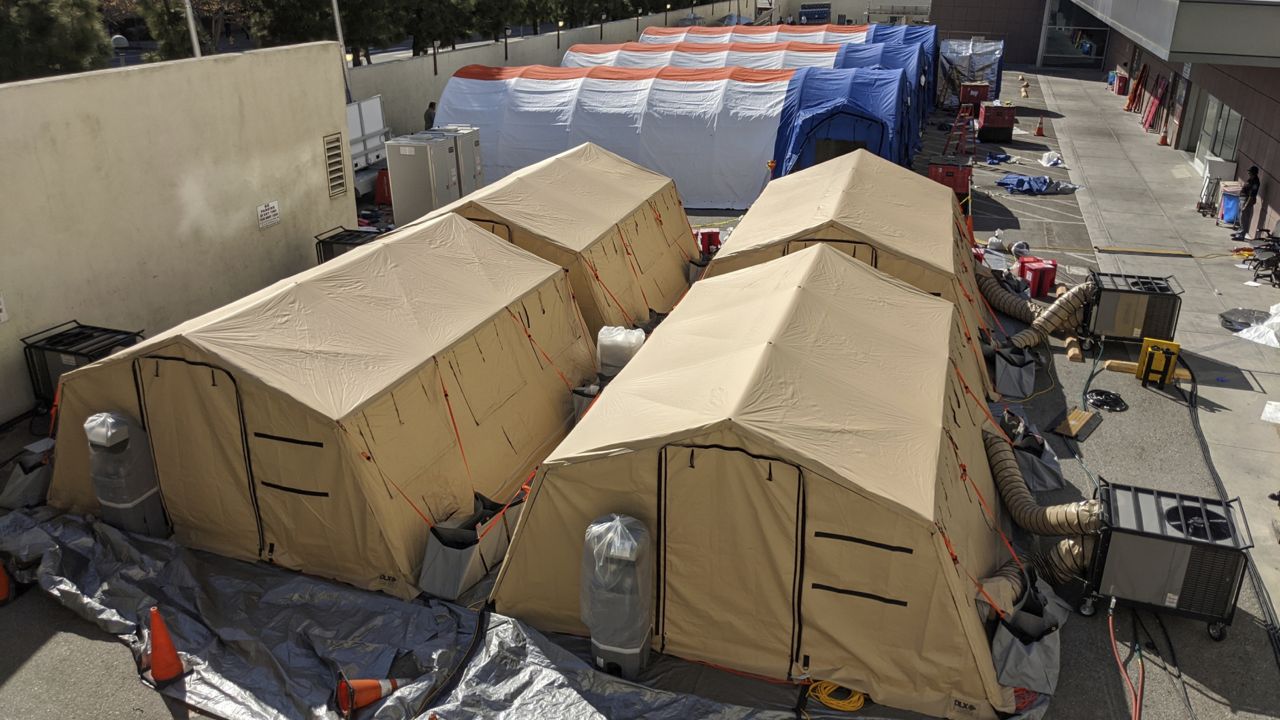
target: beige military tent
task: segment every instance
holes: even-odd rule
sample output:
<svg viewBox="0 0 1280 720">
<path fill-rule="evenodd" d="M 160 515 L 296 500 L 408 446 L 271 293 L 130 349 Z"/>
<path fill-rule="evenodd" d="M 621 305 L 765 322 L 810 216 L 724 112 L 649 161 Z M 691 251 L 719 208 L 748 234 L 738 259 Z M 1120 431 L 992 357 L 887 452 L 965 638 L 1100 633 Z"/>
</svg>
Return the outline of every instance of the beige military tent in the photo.
<svg viewBox="0 0 1280 720">
<path fill-rule="evenodd" d="M 694 255 L 692 231 L 672 180 L 592 144 L 587 143 L 515 172 L 437 211 L 457 213 L 525 249 L 568 270 L 582 312 L 593 334 L 603 325 L 632 326 L 647 322 L 650 309 L 667 314 L 688 289 L 688 263 Z"/>
<path fill-rule="evenodd" d="M 975 388 L 992 389 L 978 339 L 979 329 L 985 326 L 965 220 L 953 192 L 943 185 L 861 149 L 770 182 L 707 268 L 708 277 L 764 262 L 822 241 L 919 289 L 957 303 L 968 346 L 964 363 L 966 376 Z"/>
<path fill-rule="evenodd" d="M 628 514 L 646 523 L 656 542 L 655 648 L 678 656 L 781 680 L 822 679 L 867 692 L 877 702 L 937 716 L 993 717 L 992 708 L 1012 709 L 997 680 L 972 581 L 991 573 L 1007 556 L 978 495 L 994 507 L 996 495 L 984 455 L 980 426 L 987 416 L 963 391 L 955 369 L 965 343 L 954 305 L 909 287 L 824 245 L 696 284 L 541 468 L 494 592 L 495 609 L 549 631 L 583 634 L 578 599 L 584 529 L 606 513 Z"/>
<path fill-rule="evenodd" d="M 92 512 L 95 506 L 82 423 L 93 413 L 115 410 L 146 421 L 162 495 L 180 543 L 232 557 L 263 560 L 403 596 L 414 595 L 430 524 L 472 507 L 474 490 L 498 500 L 509 497 L 568 429 L 572 410 L 570 387 L 594 375 L 593 349 L 562 270 L 452 215 L 408 227 L 63 377 L 51 503 L 60 507 Z"/>
</svg>

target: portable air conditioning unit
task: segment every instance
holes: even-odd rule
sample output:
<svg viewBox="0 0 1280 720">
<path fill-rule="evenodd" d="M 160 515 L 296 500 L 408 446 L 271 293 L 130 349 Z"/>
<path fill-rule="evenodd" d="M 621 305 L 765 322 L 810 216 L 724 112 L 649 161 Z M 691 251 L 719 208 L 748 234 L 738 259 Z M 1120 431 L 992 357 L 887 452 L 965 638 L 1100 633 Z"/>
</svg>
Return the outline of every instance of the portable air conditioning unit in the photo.
<svg viewBox="0 0 1280 720">
<path fill-rule="evenodd" d="M 1174 338 L 1180 310 L 1182 289 L 1174 277 L 1161 277 L 1093 272 L 1092 277 L 1099 291 L 1097 297 L 1085 307 L 1085 327 L 1096 337 L 1126 341 L 1141 341 L 1146 338 L 1169 340 Z"/>
<path fill-rule="evenodd" d="M 1228 502 L 1158 490 L 1108 483 L 1099 490 L 1104 506 L 1104 526 L 1091 563 L 1088 597 L 1099 596 L 1207 621 L 1213 639 L 1225 638 L 1225 626 L 1231 623 L 1247 567 L 1246 551 L 1253 543 L 1239 499 Z"/>
<path fill-rule="evenodd" d="M 424 133 L 448 138 L 455 143 L 460 195 L 465 196 L 484 186 L 484 179 L 482 159 L 480 130 L 472 126 L 451 124 L 433 129 Z"/>
</svg>

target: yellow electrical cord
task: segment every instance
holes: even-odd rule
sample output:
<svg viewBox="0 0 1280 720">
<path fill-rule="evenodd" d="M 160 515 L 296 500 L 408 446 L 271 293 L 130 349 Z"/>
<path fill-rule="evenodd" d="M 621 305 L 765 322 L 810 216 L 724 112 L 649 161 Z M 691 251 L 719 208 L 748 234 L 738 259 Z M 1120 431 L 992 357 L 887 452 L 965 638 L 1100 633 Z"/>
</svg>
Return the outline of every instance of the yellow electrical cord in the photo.
<svg viewBox="0 0 1280 720">
<path fill-rule="evenodd" d="M 866 698 L 864 693 L 848 689 L 830 681 L 817 681 L 810 685 L 807 694 L 810 698 L 818 701 L 829 709 L 847 712 L 855 712 L 864 706 Z M 837 697 L 838 693 L 849 693 L 843 697 Z"/>
</svg>

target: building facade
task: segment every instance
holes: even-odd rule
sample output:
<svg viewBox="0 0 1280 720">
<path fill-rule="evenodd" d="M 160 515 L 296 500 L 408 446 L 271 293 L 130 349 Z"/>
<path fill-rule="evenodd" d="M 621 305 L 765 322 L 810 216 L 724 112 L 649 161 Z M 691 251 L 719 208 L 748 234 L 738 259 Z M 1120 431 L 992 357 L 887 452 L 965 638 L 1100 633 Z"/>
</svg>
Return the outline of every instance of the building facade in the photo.
<svg viewBox="0 0 1280 720">
<path fill-rule="evenodd" d="M 1186 152 L 1198 171 L 1227 179 L 1244 179 L 1250 166 L 1258 166 L 1262 185 L 1252 230 L 1275 227 L 1280 206 L 1280 40 L 1280 3 L 1239 0 L 1166 0 L 1156 3 L 1139 0 L 933 0 L 931 17 L 943 38 L 983 37 L 1005 42 L 1005 64 L 1098 69 L 1100 79 L 1113 70 L 1141 87 L 1134 120 L 1148 126 L 1152 144 L 1163 136 L 1173 151 Z"/>
</svg>

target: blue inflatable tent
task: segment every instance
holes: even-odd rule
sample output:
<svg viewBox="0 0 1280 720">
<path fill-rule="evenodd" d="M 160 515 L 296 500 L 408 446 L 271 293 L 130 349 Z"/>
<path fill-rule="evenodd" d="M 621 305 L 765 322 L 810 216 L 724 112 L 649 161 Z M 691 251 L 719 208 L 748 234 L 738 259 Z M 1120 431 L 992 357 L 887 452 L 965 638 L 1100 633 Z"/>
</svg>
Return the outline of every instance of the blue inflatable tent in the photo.
<svg viewBox="0 0 1280 720">
<path fill-rule="evenodd" d="M 818 163 L 818 142 L 824 140 L 857 144 L 878 155 L 904 166 L 910 164 L 913 150 L 909 137 L 910 122 L 904 99 L 906 92 L 906 74 L 900 69 L 833 69 L 803 68 L 795 71 L 787 89 L 775 141 L 773 178 L 780 177 Z"/>
<path fill-rule="evenodd" d="M 903 70 L 906 76 L 910 109 L 909 137 L 914 151 L 920 150 L 920 130 L 926 122 L 930 106 L 930 96 L 927 90 L 927 57 L 922 45 L 918 43 L 890 44 L 880 43 L 870 43 L 865 45 L 847 44 L 842 45 L 836 57 L 834 67 L 842 69 L 878 67 Z"/>
<path fill-rule="evenodd" d="M 873 24 L 865 41 L 871 43 L 905 44 L 918 43 L 923 46 L 928 62 L 928 84 L 929 110 L 933 109 L 933 99 L 936 95 L 940 45 L 936 25 L 889 25 Z"/>
</svg>

